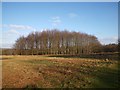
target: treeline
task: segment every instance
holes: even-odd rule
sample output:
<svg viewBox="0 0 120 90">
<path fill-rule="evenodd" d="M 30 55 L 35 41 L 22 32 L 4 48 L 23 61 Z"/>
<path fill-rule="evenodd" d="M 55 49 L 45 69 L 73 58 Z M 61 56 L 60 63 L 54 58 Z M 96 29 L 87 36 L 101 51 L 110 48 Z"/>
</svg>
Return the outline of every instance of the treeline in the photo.
<svg viewBox="0 0 120 90">
<path fill-rule="evenodd" d="M 70 32 L 66 30 L 64 31 L 60 31 L 56 29 L 52 30 L 48 30 L 40 32 L 34 32 L 30 33 L 27 37 L 21 36 L 23 37 L 18 38 L 14 46 L 14 47 L 16 54 L 23 55 L 33 55 L 50 54 L 76 54 L 93 53 L 98 52 L 98 49 L 101 45 L 95 36 L 86 34 L 85 33 L 75 32 Z"/>
<path fill-rule="evenodd" d="M 106 53 L 110 54 L 114 52 L 115 53 L 116 52 L 120 52 L 119 49 L 120 51 L 119 47 L 120 48 L 117 44 L 110 44 L 106 45 L 102 45 L 99 49 L 100 49 L 99 52 L 95 53 L 90 53 L 93 54 L 108 54 Z M 4 55 L 16 55 L 18 53 L 15 53 L 19 51 L 15 49 L 4 49 L 6 48 L 2 49 L 1 50 L 0 56 L 1 54 Z M 31 50 L 27 50 L 25 51 L 29 51 Z M 20 54 L 19 53 L 19 55 L 20 55 Z M 29 55 L 30 55 L 30 54 L 29 53 Z M 90 54 L 89 53 L 89 55 L 90 55 Z"/>
<path fill-rule="evenodd" d="M 31 33 L 27 36 L 26 37 L 22 36 L 17 39 L 15 44 L 14 45 L 13 49 L 11 49 L 11 53 L 9 49 L 8 52 L 8 53 L 14 55 L 37 55 L 54 54 L 68 54 L 72 55 L 87 54 L 95 53 L 106 52 L 117 52 L 117 46 L 116 44 L 102 45 L 100 43 L 97 38 L 98 37 L 92 36 L 94 35 L 89 35 L 85 33 L 75 32 L 70 32 L 66 30 L 64 31 L 60 31 L 56 29 L 53 30 L 48 30 L 40 32 L 33 32 Z M 7 54 L 7 52 L 6 50 L 2 50 L 2 54 Z"/>
</svg>

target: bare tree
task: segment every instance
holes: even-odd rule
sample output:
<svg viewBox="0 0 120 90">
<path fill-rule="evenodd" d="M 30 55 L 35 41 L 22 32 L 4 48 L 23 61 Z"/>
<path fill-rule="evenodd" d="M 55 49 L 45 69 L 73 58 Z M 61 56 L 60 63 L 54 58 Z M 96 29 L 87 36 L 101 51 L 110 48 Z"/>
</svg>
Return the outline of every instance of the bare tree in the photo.
<svg viewBox="0 0 120 90">
<path fill-rule="evenodd" d="M 52 29 L 54 30 L 47 30 L 40 32 L 30 33 L 27 37 L 21 36 L 23 37 L 18 38 L 14 46 L 14 47 L 18 52 L 18 54 L 27 54 L 25 55 L 29 54 L 33 55 L 34 53 L 35 55 L 42 54 L 88 54 L 97 52 L 97 49 L 100 48 L 101 45 L 97 38 L 98 37 L 92 36 L 94 35 L 89 35 L 85 33 L 75 32 L 70 32 L 66 30 L 62 31 L 61 31 L 57 29 Z"/>
</svg>

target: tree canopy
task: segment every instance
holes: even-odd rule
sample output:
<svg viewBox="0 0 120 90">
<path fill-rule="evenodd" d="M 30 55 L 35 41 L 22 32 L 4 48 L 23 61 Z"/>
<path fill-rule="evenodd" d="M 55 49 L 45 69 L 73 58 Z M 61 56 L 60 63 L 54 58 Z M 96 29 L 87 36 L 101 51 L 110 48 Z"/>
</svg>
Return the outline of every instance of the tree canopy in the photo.
<svg viewBox="0 0 120 90">
<path fill-rule="evenodd" d="M 92 35 L 89 35 L 85 33 L 77 32 L 73 32 L 75 31 L 71 32 L 67 31 L 68 30 L 61 31 L 57 29 L 52 29 L 54 30 L 47 30 L 40 32 L 33 32 L 29 34 L 29 35 L 25 37 L 26 36 L 22 36 L 17 39 L 15 45 L 14 43 L 14 47 L 16 54 L 23 55 L 33 55 L 50 54 L 87 54 L 99 52 L 100 50 L 101 45 L 96 36 Z"/>
</svg>

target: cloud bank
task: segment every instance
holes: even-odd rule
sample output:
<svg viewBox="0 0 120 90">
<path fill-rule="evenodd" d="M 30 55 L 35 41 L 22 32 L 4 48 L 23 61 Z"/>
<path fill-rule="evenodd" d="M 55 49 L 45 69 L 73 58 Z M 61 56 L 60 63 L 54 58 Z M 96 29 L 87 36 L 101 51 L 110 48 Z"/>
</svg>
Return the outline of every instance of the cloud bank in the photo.
<svg viewBox="0 0 120 90">
<path fill-rule="evenodd" d="M 112 36 L 114 37 L 108 37 L 99 39 L 102 44 L 107 44 L 114 43 L 118 43 L 118 37 L 116 36 Z"/>
</svg>

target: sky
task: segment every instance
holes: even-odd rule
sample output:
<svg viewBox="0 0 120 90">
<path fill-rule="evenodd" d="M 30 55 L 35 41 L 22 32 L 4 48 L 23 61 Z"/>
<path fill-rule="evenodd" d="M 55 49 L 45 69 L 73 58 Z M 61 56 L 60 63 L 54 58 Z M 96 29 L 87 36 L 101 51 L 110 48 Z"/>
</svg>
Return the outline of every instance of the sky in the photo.
<svg viewBox="0 0 120 90">
<path fill-rule="evenodd" d="M 60 30 L 62 30 L 66 29 L 70 31 L 73 31 L 85 33 L 92 35 L 95 35 L 101 43 L 102 44 L 117 43 L 118 33 L 118 3 L 116 2 L 70 2 L 3 2 L 2 5 L 2 24 L 0 27 L 2 27 L 2 39 L 0 39 L 0 41 L 2 45 L 1 47 L 4 48 L 11 48 L 17 39 L 18 38 L 23 35 L 26 36 L 31 32 L 36 31 L 42 31 L 46 29 L 52 29 L 56 28 Z"/>
</svg>

